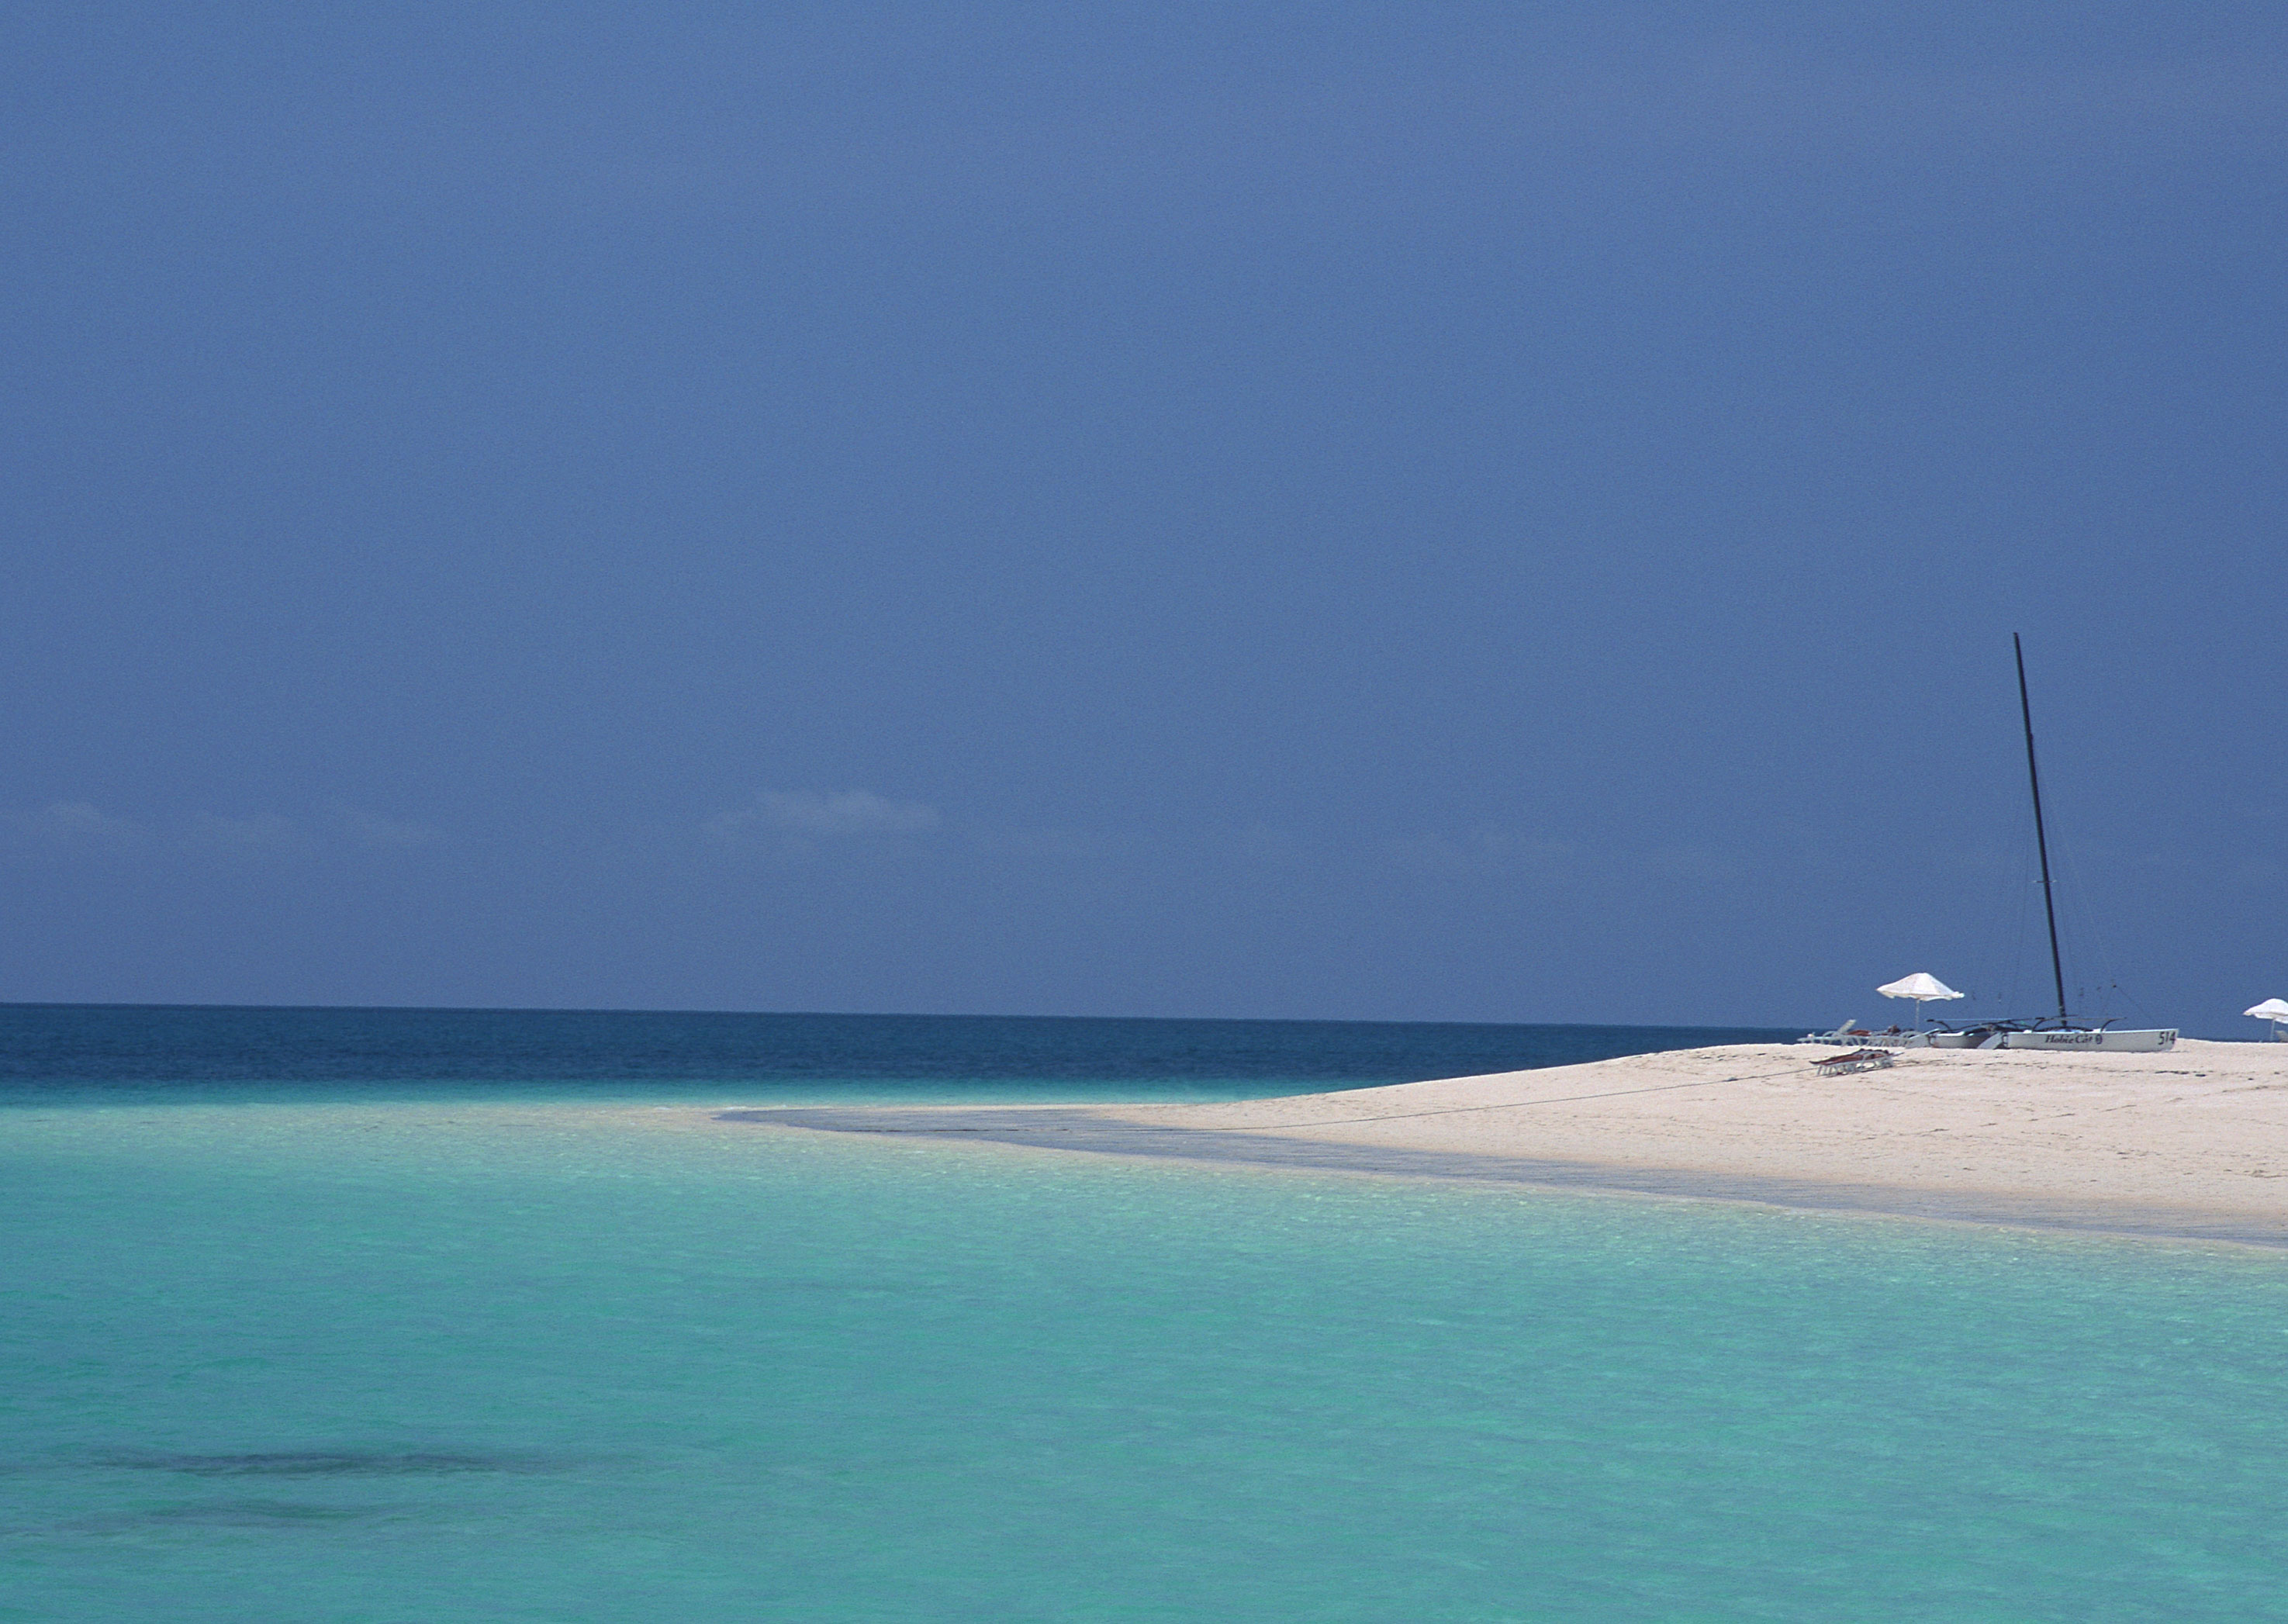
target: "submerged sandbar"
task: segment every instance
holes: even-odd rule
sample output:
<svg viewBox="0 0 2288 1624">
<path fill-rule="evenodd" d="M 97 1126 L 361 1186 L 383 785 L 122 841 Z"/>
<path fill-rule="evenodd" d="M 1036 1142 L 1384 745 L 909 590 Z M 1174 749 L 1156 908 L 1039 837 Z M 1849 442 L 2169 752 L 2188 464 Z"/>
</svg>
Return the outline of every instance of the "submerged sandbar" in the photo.
<svg viewBox="0 0 2288 1624">
<path fill-rule="evenodd" d="M 1796 1045 L 1733 1045 L 1656 1053 L 1573 1066 L 1227 1104 L 990 1107 L 760 1108 L 725 1110 L 720 1120 L 813 1130 L 904 1134 L 1083 1152 L 1760 1202 L 1799 1208 L 2288 1246 L 2288 1044 L 2184 1041 L 2152 1055 L 1909 1050 L 1890 1068 L 1829 1079 L 1811 1068 L 1828 1050 Z"/>
</svg>

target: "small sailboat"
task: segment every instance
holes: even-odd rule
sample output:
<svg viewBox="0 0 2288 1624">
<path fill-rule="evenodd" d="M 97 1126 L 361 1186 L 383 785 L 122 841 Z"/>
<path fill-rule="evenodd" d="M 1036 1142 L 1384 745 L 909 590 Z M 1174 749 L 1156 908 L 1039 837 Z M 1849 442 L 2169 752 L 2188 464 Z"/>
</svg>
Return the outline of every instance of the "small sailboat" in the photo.
<svg viewBox="0 0 2288 1624">
<path fill-rule="evenodd" d="M 1931 1047 L 2075 1050 L 2131 1052 L 2157 1052 L 2173 1049 L 2180 1033 L 2174 1028 L 2122 1030 L 2105 1023 L 2077 1022 L 2069 1014 L 2056 918 L 2022 639 L 2013 633 L 2041 880 L 2057 1004 L 2057 1017 L 2030 1021 L 2000 1021 L 1931 1035 Z"/>
</svg>

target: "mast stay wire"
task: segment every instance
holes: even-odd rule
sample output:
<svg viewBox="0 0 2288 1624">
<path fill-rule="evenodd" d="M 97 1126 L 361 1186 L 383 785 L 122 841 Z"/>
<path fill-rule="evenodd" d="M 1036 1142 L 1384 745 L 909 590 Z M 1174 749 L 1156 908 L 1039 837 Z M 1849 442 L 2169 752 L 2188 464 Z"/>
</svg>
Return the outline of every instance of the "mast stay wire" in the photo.
<svg viewBox="0 0 2288 1624">
<path fill-rule="evenodd" d="M 2086 977 L 2077 978 L 2074 989 L 2085 1010 L 2080 1018 L 2102 1024 L 2112 1012 L 2110 994 L 2118 994 L 2142 1015 L 2142 1006 L 2119 982 L 2119 965 L 2109 939 L 2100 925 L 2097 910 L 2071 840 L 2056 842 L 2055 864 L 2050 863 L 2038 774 L 2034 765 L 2034 745 L 2021 639 L 2014 633 L 2027 738 L 2030 779 L 2033 781 L 2038 845 L 2042 848 L 2046 903 L 2049 910 L 2051 945 L 2062 1003 L 2064 996 L 2060 935 L 2077 941 L 2077 957 L 2084 965 L 2093 965 L 2098 976 L 2093 985 Z M 2094 1015 L 2090 1013 L 2093 986 L 2096 994 Z"/>
<path fill-rule="evenodd" d="M 2070 845 L 2062 844 L 2061 857 L 2066 888 L 2062 899 L 2070 908 L 2070 934 L 2080 937 L 2100 979 L 2096 989 L 2101 1000 L 2109 994 L 2117 995 L 2141 1018 L 2152 1019 L 2151 1014 L 2121 978 L 2122 966 L 2115 944 L 2094 899 L 2094 891 L 2086 882 L 2083 867 Z M 2101 1002 L 2100 1015 L 2111 1012 Z"/>
</svg>

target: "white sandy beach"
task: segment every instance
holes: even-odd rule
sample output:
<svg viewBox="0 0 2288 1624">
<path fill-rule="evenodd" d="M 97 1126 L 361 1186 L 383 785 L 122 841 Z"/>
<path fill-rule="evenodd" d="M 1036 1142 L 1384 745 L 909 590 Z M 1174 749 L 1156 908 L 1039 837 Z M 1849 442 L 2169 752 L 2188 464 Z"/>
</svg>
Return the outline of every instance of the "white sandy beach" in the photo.
<svg viewBox="0 0 2288 1624">
<path fill-rule="evenodd" d="M 1908 1050 L 1888 1069 L 1825 1078 L 1810 1063 L 1838 1050 L 1807 1046 L 1741 1046 L 1672 1051 L 1577 1066 L 1237 1104 L 1122 1108 L 1127 1121 L 1355 1145 L 1662 1168 L 1731 1177 L 1770 1178 L 2214 1214 L 2268 1221 L 2288 1218 L 2288 1044 L 2183 1040 L 2171 1051 L 2153 1055 Z"/>
<path fill-rule="evenodd" d="M 1812 1064 L 1838 1050 L 1804 1045 L 1745 1045 L 1672 1051 L 1566 1066 L 1231 1104 L 734 1112 L 729 1119 L 811 1129 L 965 1137 L 1045 1148 L 1596 1187 L 1972 1220 L 2288 1243 L 2288 1044 L 2186 1041 L 2159 1055 L 1909 1050 L 1889 1069 L 1823 1078 Z"/>
</svg>

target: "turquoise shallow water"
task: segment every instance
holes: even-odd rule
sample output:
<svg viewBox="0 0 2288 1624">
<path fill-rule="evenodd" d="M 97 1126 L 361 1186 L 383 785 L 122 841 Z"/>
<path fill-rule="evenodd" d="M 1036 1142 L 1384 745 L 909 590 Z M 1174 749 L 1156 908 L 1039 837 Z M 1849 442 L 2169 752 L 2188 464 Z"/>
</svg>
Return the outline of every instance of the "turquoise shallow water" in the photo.
<svg viewBox="0 0 2288 1624">
<path fill-rule="evenodd" d="M 1582 1028 L 412 1011 L 0 1010 L 0 1620 L 449 1624 L 481 1620 L 2236 1620 L 2288 1618 L 2288 1259 L 2277 1255 L 1458 1185 L 807 1134 L 715 1121 L 703 1105 L 1238 1096 L 1541 1064 L 1759 1034 Z"/>
<path fill-rule="evenodd" d="M 1139 1164 L 989 1147 L 890 1145 L 720 1125 L 681 1109 L 277 1102 L 25 1107 L 0 1114 L 0 1239 L 11 1305 L 0 1335 L 0 1619 L 448 1621 L 465 1620 L 2234 1620 L 2288 1617 L 2288 1264 L 2271 1255 L 1334 1176 Z"/>
</svg>

